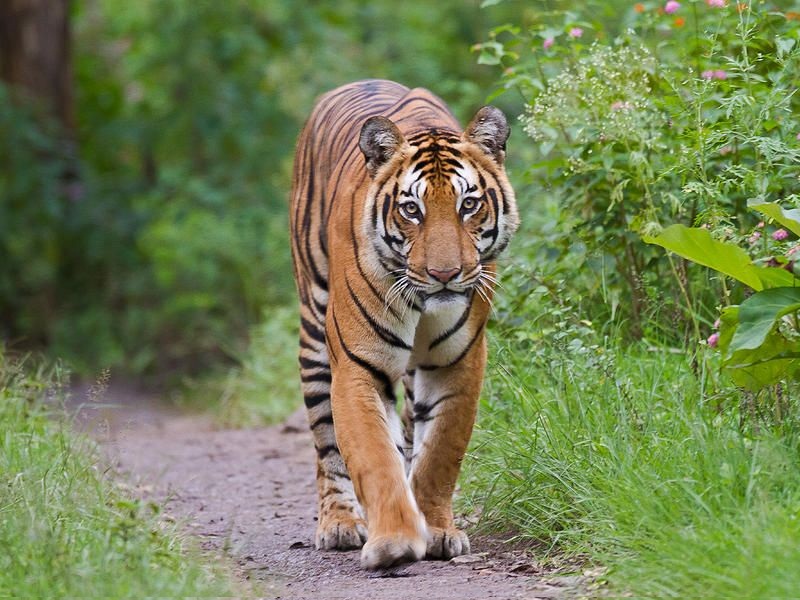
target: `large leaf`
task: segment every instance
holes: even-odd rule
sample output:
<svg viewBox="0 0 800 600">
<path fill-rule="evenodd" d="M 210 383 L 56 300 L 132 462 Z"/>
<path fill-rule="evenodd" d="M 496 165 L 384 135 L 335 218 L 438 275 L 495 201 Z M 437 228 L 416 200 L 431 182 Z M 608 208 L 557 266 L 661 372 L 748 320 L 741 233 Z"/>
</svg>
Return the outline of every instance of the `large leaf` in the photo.
<svg viewBox="0 0 800 600">
<path fill-rule="evenodd" d="M 777 358 L 742 366 L 726 367 L 727 371 L 735 384 L 753 391 L 757 391 L 767 386 L 791 379 L 796 379 L 800 362 L 794 358 Z"/>
<path fill-rule="evenodd" d="M 748 203 L 748 207 L 753 209 L 773 219 L 800 237 L 800 209 L 783 209 L 778 203 Z"/>
<path fill-rule="evenodd" d="M 761 290 L 765 287 L 758 273 L 760 268 L 753 265 L 750 257 L 744 250 L 733 244 L 714 240 L 707 230 L 699 228 L 690 228 L 678 223 L 667 228 L 657 236 L 643 236 L 643 240 L 647 243 L 658 245 L 683 257 L 694 262 L 713 269 L 738 280 L 756 290 Z"/>
<path fill-rule="evenodd" d="M 800 287 L 779 287 L 758 292 L 747 299 L 740 305 L 738 315 L 739 325 L 734 335 L 729 348 L 731 354 L 741 350 L 752 350 L 760 347 L 779 319 L 789 313 L 800 309 Z"/>
</svg>

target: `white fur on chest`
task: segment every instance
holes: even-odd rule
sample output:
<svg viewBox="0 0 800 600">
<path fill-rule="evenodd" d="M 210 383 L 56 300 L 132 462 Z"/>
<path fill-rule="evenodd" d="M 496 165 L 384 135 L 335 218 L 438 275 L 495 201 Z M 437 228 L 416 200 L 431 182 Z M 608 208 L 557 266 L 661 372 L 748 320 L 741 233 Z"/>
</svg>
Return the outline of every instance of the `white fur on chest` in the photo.
<svg viewBox="0 0 800 600">
<path fill-rule="evenodd" d="M 470 332 L 465 317 L 469 308 L 468 300 L 464 298 L 452 302 L 432 304 L 428 303 L 418 322 L 414 338 L 412 357 L 413 362 L 417 364 L 445 364 L 460 354 L 470 339 Z"/>
</svg>

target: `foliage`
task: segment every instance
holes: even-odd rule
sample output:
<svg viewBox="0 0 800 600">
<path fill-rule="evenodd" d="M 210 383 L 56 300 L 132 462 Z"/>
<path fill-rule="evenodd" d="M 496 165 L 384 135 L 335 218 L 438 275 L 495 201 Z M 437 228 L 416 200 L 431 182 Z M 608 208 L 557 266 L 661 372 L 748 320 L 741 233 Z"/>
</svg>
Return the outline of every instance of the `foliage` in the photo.
<svg viewBox="0 0 800 600">
<path fill-rule="evenodd" d="M 384 77 L 435 90 L 464 118 L 477 108 L 493 74 L 475 67 L 467 48 L 490 24 L 489 14 L 460 2 L 408 3 L 397 20 L 395 3 L 348 1 L 310 5 L 282 0 L 237 0 L 230 2 L 83 0 L 74 4 L 72 19 L 78 124 L 77 162 L 62 133 L 31 105 L 13 101 L 8 91 L 0 86 L 0 253 L 0 336 L 21 345 L 44 345 L 85 373 L 108 366 L 132 373 L 164 372 L 174 368 L 201 374 L 221 359 L 235 360 L 245 352 L 248 334 L 268 307 L 285 304 L 293 298 L 286 206 L 294 141 L 317 96 L 333 87 L 358 78 Z M 63 176 L 67 162 L 79 174 L 68 186 Z"/>
<path fill-rule="evenodd" d="M 547 289 L 526 290 L 525 273 L 512 269 L 505 281 L 505 307 L 521 302 L 537 316 L 535 322 L 501 315 L 491 334 L 490 363 L 477 427 L 462 479 L 461 510 L 481 514 L 477 527 L 515 532 L 519 538 L 536 541 L 537 561 L 561 563 L 565 554 L 605 568 L 611 596 L 658 597 L 790 597 L 800 584 L 800 558 L 795 541 L 800 500 L 800 477 L 793 466 L 800 457 L 797 384 L 779 390 L 786 415 L 778 424 L 764 415 L 750 418 L 751 404 L 737 401 L 741 394 L 716 375 L 716 354 L 700 346 L 698 354 L 656 343 L 623 343 L 618 331 L 601 336 L 567 304 L 560 308 Z"/>
<path fill-rule="evenodd" d="M 659 245 L 684 257 L 740 281 L 757 291 L 738 305 L 727 306 L 722 311 L 720 333 L 709 336 L 709 343 L 720 348 L 725 366 L 738 384 L 756 391 L 788 379 L 796 379 L 800 373 L 800 330 L 796 315 L 800 307 L 800 281 L 794 271 L 794 261 L 782 256 L 761 256 L 762 266 L 754 263 L 759 257 L 753 257 L 731 241 L 715 241 L 707 230 L 673 225 L 656 237 L 644 237 L 645 241 Z M 789 234 L 785 229 L 778 229 L 770 236 L 762 235 L 763 224 L 749 238 L 751 252 L 757 255 L 765 252 L 774 253 L 786 248 Z M 800 230 L 800 221 L 794 219 L 797 210 L 785 210 L 775 204 L 757 204 L 758 210 L 764 214 L 773 215 L 793 230 Z M 792 256 L 800 246 L 796 245 L 785 251 Z"/>
<path fill-rule="evenodd" d="M 233 591 L 232 584 L 220 571 L 198 566 L 196 553 L 188 553 L 175 528 L 159 516 L 160 506 L 126 497 L 98 470 L 96 450 L 87 440 L 72 433 L 59 407 L 64 398 L 63 373 L 46 369 L 33 369 L 31 364 L 16 361 L 0 349 L 0 526 L 0 595 L 30 597 L 97 596 L 114 597 L 228 595 Z"/>
<path fill-rule="evenodd" d="M 800 50 L 797 12 L 773 10 L 762 3 L 724 3 L 693 1 L 670 4 L 614 2 L 617 21 L 613 26 L 602 11 L 590 20 L 592 4 L 584 11 L 527 9 L 515 23 L 492 30 L 489 41 L 478 46 L 480 62 L 504 66 L 501 91 L 517 89 L 528 103 L 522 122 L 538 148 L 530 172 L 545 181 L 540 194 L 556 197 L 560 208 L 555 234 L 547 244 L 570 272 L 585 266 L 581 287 L 597 290 L 594 280 L 601 278 L 604 296 L 629 297 L 631 302 L 614 302 L 625 307 L 634 336 L 668 332 L 696 332 L 696 313 L 708 312 L 718 291 L 708 280 L 642 243 L 639 234 L 654 235 L 671 223 L 707 224 L 714 228 L 733 227 L 742 232 L 753 225 L 746 204 L 791 200 L 800 188 L 799 99 L 796 94 Z M 667 304 L 678 309 L 684 326 L 676 328 Z M 669 319 L 659 328 L 652 314 L 657 309 Z"/>
</svg>

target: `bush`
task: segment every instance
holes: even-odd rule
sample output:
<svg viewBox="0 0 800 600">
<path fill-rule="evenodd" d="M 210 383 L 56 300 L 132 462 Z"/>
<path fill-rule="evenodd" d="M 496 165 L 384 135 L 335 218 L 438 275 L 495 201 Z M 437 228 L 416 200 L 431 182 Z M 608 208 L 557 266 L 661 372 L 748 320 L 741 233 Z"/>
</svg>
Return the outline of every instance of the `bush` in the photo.
<svg viewBox="0 0 800 600">
<path fill-rule="evenodd" d="M 531 173 L 545 180 L 543 192 L 556 197 L 560 209 L 558 231 L 547 243 L 567 269 L 584 271 L 582 286 L 594 291 L 600 278 L 604 294 L 631 299 L 623 305 L 633 336 L 670 332 L 687 336 L 698 333 L 696 317 L 707 319 L 722 291 L 701 275 L 688 273 L 684 261 L 673 261 L 641 242 L 640 234 L 653 234 L 670 224 L 729 226 L 741 233 L 755 225 L 747 210 L 747 202 L 796 201 L 800 174 L 798 72 L 800 53 L 797 13 L 774 11 L 760 5 L 692 1 L 662 6 L 650 3 L 616 4 L 622 17 L 619 32 L 610 31 L 603 22 L 589 22 L 573 12 L 534 12 L 529 26 L 508 26 L 493 30 L 490 41 L 479 46 L 481 62 L 504 65 L 502 90 L 518 89 L 528 101 L 522 123 L 538 146 Z M 676 312 L 683 326 L 675 328 Z M 665 319 L 653 320 L 657 310 Z M 610 315 L 594 310 L 605 320 Z"/>
</svg>

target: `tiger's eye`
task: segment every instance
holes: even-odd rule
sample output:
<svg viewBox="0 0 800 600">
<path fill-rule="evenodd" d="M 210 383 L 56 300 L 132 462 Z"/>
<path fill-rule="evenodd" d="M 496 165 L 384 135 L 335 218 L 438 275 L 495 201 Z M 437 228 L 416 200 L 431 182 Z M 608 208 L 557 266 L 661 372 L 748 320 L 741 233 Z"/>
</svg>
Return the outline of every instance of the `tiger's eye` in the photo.
<svg viewBox="0 0 800 600">
<path fill-rule="evenodd" d="M 472 210 L 477 205 L 477 201 L 475 198 L 469 197 L 470 198 L 465 198 L 462 202 L 462 209 L 467 210 Z"/>
<path fill-rule="evenodd" d="M 413 202 L 408 202 L 401 205 L 402 210 L 404 211 L 407 216 L 413 217 L 419 215 L 419 208 L 417 204 Z"/>
</svg>

